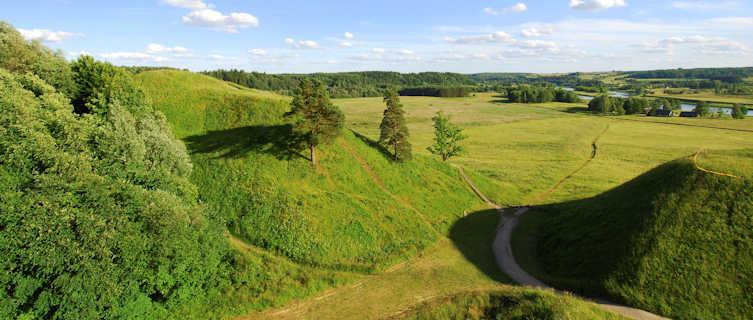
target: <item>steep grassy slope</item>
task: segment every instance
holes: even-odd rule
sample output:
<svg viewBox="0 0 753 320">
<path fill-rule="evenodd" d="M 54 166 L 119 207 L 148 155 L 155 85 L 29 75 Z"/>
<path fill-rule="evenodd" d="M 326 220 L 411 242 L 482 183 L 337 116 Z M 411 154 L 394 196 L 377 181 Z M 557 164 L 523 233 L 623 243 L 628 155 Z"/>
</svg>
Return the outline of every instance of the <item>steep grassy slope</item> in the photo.
<svg viewBox="0 0 753 320">
<path fill-rule="evenodd" d="M 544 291 L 516 288 L 517 289 L 499 290 L 484 292 L 469 292 L 429 301 L 403 314 L 393 317 L 395 319 L 409 319 L 413 320 L 434 319 L 498 319 L 502 320 L 523 319 L 540 319 L 544 320 L 565 319 L 627 319 L 619 315 L 604 310 L 594 305 L 575 298 Z"/>
<path fill-rule="evenodd" d="M 674 161 L 658 167 L 619 187 L 592 198 L 545 206 L 522 222 L 519 231 L 537 233 L 535 265 L 528 269 L 546 283 L 588 294 L 610 296 L 632 305 L 676 318 L 746 318 L 753 307 L 753 199 L 750 171 L 740 168 L 749 179 L 735 179 L 699 171 L 690 159 Z M 725 164 L 751 163 L 750 153 L 725 151 L 699 163 L 726 172 Z"/>
<path fill-rule="evenodd" d="M 448 232 L 451 224 L 465 213 L 483 205 L 463 184 L 457 170 L 430 158 L 420 156 L 410 163 L 397 165 L 389 162 L 381 150 L 367 139 L 348 131 L 333 144 L 319 148 L 320 163 L 314 169 L 303 155 L 287 146 L 290 127 L 283 123 L 281 116 L 288 108 L 286 99 L 279 96 L 241 88 L 205 76 L 176 71 L 154 71 L 142 73 L 137 77 L 155 106 L 166 114 L 173 129 L 187 143 L 195 169 L 191 180 L 199 187 L 200 198 L 226 219 L 230 231 L 250 243 L 288 257 L 299 263 L 348 270 L 371 271 L 380 269 L 423 249 Z"/>
</svg>

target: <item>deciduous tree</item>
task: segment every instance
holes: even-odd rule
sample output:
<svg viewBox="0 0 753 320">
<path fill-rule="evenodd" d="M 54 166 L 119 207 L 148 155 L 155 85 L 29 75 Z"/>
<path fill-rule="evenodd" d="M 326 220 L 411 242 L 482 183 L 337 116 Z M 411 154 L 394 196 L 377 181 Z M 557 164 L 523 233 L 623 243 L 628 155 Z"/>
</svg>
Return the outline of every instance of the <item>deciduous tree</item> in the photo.
<svg viewBox="0 0 753 320">
<path fill-rule="evenodd" d="M 449 117 L 445 116 L 440 110 L 436 116 L 432 118 L 434 122 L 435 133 L 434 144 L 426 148 L 433 154 L 441 156 L 443 161 L 445 161 L 451 157 L 462 154 L 465 150 L 460 144 L 460 142 L 468 137 L 462 133 L 462 129 L 451 123 Z"/>
</svg>

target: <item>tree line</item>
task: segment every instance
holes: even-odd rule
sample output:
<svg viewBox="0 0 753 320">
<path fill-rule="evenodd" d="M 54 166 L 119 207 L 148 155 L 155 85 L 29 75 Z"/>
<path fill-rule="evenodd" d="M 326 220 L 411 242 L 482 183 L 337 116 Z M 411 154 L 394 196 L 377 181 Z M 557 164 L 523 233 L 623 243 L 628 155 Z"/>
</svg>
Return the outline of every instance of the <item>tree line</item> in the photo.
<svg viewBox="0 0 753 320">
<path fill-rule="evenodd" d="M 300 82 L 306 79 L 321 82 L 325 87 L 329 96 L 334 98 L 357 97 L 375 97 L 382 96 L 385 89 L 389 88 L 430 87 L 452 87 L 475 86 L 476 82 L 464 75 L 453 73 L 427 72 L 406 74 L 395 72 L 369 71 L 365 72 L 327 73 L 301 74 L 270 74 L 232 69 L 230 70 L 218 70 L 202 72 L 203 74 L 251 88 L 272 91 L 285 95 L 293 95 Z"/>
<path fill-rule="evenodd" d="M 548 87 L 537 87 L 525 85 L 506 88 L 506 94 L 509 101 L 517 103 L 545 103 L 555 101 L 555 102 L 576 103 L 581 101 L 577 94 L 573 92 L 558 88 Z"/>
<path fill-rule="evenodd" d="M 399 95 L 404 96 L 420 96 L 443 97 L 465 97 L 475 90 L 474 88 L 465 86 L 448 87 L 427 87 L 407 88 L 399 90 Z"/>
</svg>

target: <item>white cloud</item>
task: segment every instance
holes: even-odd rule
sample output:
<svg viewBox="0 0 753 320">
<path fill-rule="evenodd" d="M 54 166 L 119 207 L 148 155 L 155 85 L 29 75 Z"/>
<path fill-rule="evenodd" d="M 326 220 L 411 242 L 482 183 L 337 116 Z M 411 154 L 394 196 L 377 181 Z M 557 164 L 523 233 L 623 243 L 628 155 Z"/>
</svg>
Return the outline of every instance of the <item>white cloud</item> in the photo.
<svg viewBox="0 0 753 320">
<path fill-rule="evenodd" d="M 727 9 L 738 6 L 740 4 L 736 1 L 716 2 L 692 1 L 674 1 L 671 5 L 675 8 L 687 10 L 699 10 L 722 9 Z"/>
<path fill-rule="evenodd" d="M 348 41 L 344 41 L 339 44 L 339 47 L 352 47 L 353 45 L 354 44 Z"/>
<path fill-rule="evenodd" d="M 233 33 L 237 33 L 239 28 L 240 29 L 259 26 L 259 22 L 257 18 L 247 13 L 232 13 L 229 15 L 225 15 L 220 12 L 210 9 L 203 9 L 193 11 L 182 18 L 183 22 L 188 25 L 213 28 L 227 32 Z"/>
<path fill-rule="evenodd" d="M 550 35 L 554 32 L 552 28 L 550 27 L 540 28 L 534 27 L 532 27 L 527 29 L 521 30 L 521 36 L 528 38 L 540 37 L 546 35 Z"/>
<path fill-rule="evenodd" d="M 399 50 L 395 51 L 399 54 L 404 55 L 411 55 L 415 54 L 414 51 L 410 50 L 402 49 L 404 50 Z"/>
<path fill-rule="evenodd" d="M 520 12 L 525 11 L 527 10 L 527 6 L 523 3 L 520 2 L 515 5 L 504 9 L 502 10 L 505 12 L 509 11 L 512 12 Z"/>
<path fill-rule="evenodd" d="M 484 8 L 483 11 L 488 14 L 490 15 L 494 15 L 495 16 L 499 15 L 499 12 L 491 8 Z"/>
<path fill-rule="evenodd" d="M 249 50 L 248 53 L 257 56 L 267 56 L 268 54 L 268 52 L 262 49 L 251 49 L 253 50 Z"/>
<path fill-rule="evenodd" d="M 98 56 L 103 59 L 108 60 L 122 60 L 129 61 L 152 62 L 165 62 L 170 60 L 167 58 L 150 54 L 141 52 L 114 52 L 112 53 L 99 54 Z"/>
<path fill-rule="evenodd" d="M 467 36 L 456 38 L 452 38 L 448 37 L 444 40 L 450 43 L 461 44 L 473 44 L 492 43 L 515 42 L 514 37 L 505 32 L 499 31 L 494 33 L 476 36 Z"/>
<path fill-rule="evenodd" d="M 558 48 L 557 44 L 551 41 L 533 40 L 528 40 L 524 41 L 518 42 L 519 47 L 530 48 L 538 48 L 553 49 Z"/>
<path fill-rule="evenodd" d="M 344 35 L 345 38 L 348 39 L 352 39 L 354 38 L 354 34 L 353 34 L 349 32 L 345 32 Z"/>
<path fill-rule="evenodd" d="M 386 50 L 383 48 L 373 48 L 372 51 L 376 53 L 384 53 Z"/>
<path fill-rule="evenodd" d="M 611 8 L 614 7 L 623 7 L 628 5 L 624 0 L 571 0 L 569 5 L 571 9 L 578 10 L 589 11 L 593 12 Z"/>
<path fill-rule="evenodd" d="M 61 31 L 54 31 L 46 29 L 17 29 L 26 40 L 36 40 L 44 42 L 50 42 L 59 43 L 67 39 L 79 37 L 83 37 L 85 35 L 78 33 L 72 33 Z"/>
<path fill-rule="evenodd" d="M 285 43 L 291 45 L 293 48 L 298 49 L 325 49 L 316 42 L 311 40 L 303 40 L 296 42 L 294 39 L 290 38 L 285 38 Z"/>
<path fill-rule="evenodd" d="M 92 54 L 86 51 L 83 50 L 77 53 L 75 52 L 68 52 L 68 56 L 74 57 L 85 56 L 93 56 Z"/>
<path fill-rule="evenodd" d="M 208 7 L 205 3 L 200 0 L 163 0 L 163 2 L 172 6 L 195 10 L 204 9 Z"/>
<path fill-rule="evenodd" d="M 227 61 L 236 60 L 235 58 L 231 57 L 229 57 L 217 54 L 211 54 L 210 56 L 209 54 L 209 59 L 214 60 L 223 61 Z"/>
<path fill-rule="evenodd" d="M 500 13 L 513 12 L 519 12 L 526 11 L 527 7 L 524 3 L 520 2 L 515 5 L 502 9 L 501 12 L 491 8 L 484 8 L 483 11 L 487 14 L 495 16 L 499 15 Z"/>
<path fill-rule="evenodd" d="M 185 53 L 190 52 L 190 50 L 184 47 L 180 46 L 170 47 L 166 47 L 160 44 L 152 43 L 147 46 L 146 52 L 151 53 Z"/>
</svg>

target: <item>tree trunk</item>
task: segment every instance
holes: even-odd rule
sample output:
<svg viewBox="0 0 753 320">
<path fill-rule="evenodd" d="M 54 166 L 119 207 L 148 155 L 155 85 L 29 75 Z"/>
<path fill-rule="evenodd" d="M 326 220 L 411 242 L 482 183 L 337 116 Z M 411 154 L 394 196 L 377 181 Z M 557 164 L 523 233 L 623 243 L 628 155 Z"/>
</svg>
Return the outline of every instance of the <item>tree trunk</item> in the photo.
<svg viewBox="0 0 753 320">
<path fill-rule="evenodd" d="M 310 148 L 310 155 L 311 161 L 313 165 L 316 165 L 316 159 L 315 146 L 311 145 Z"/>
</svg>

